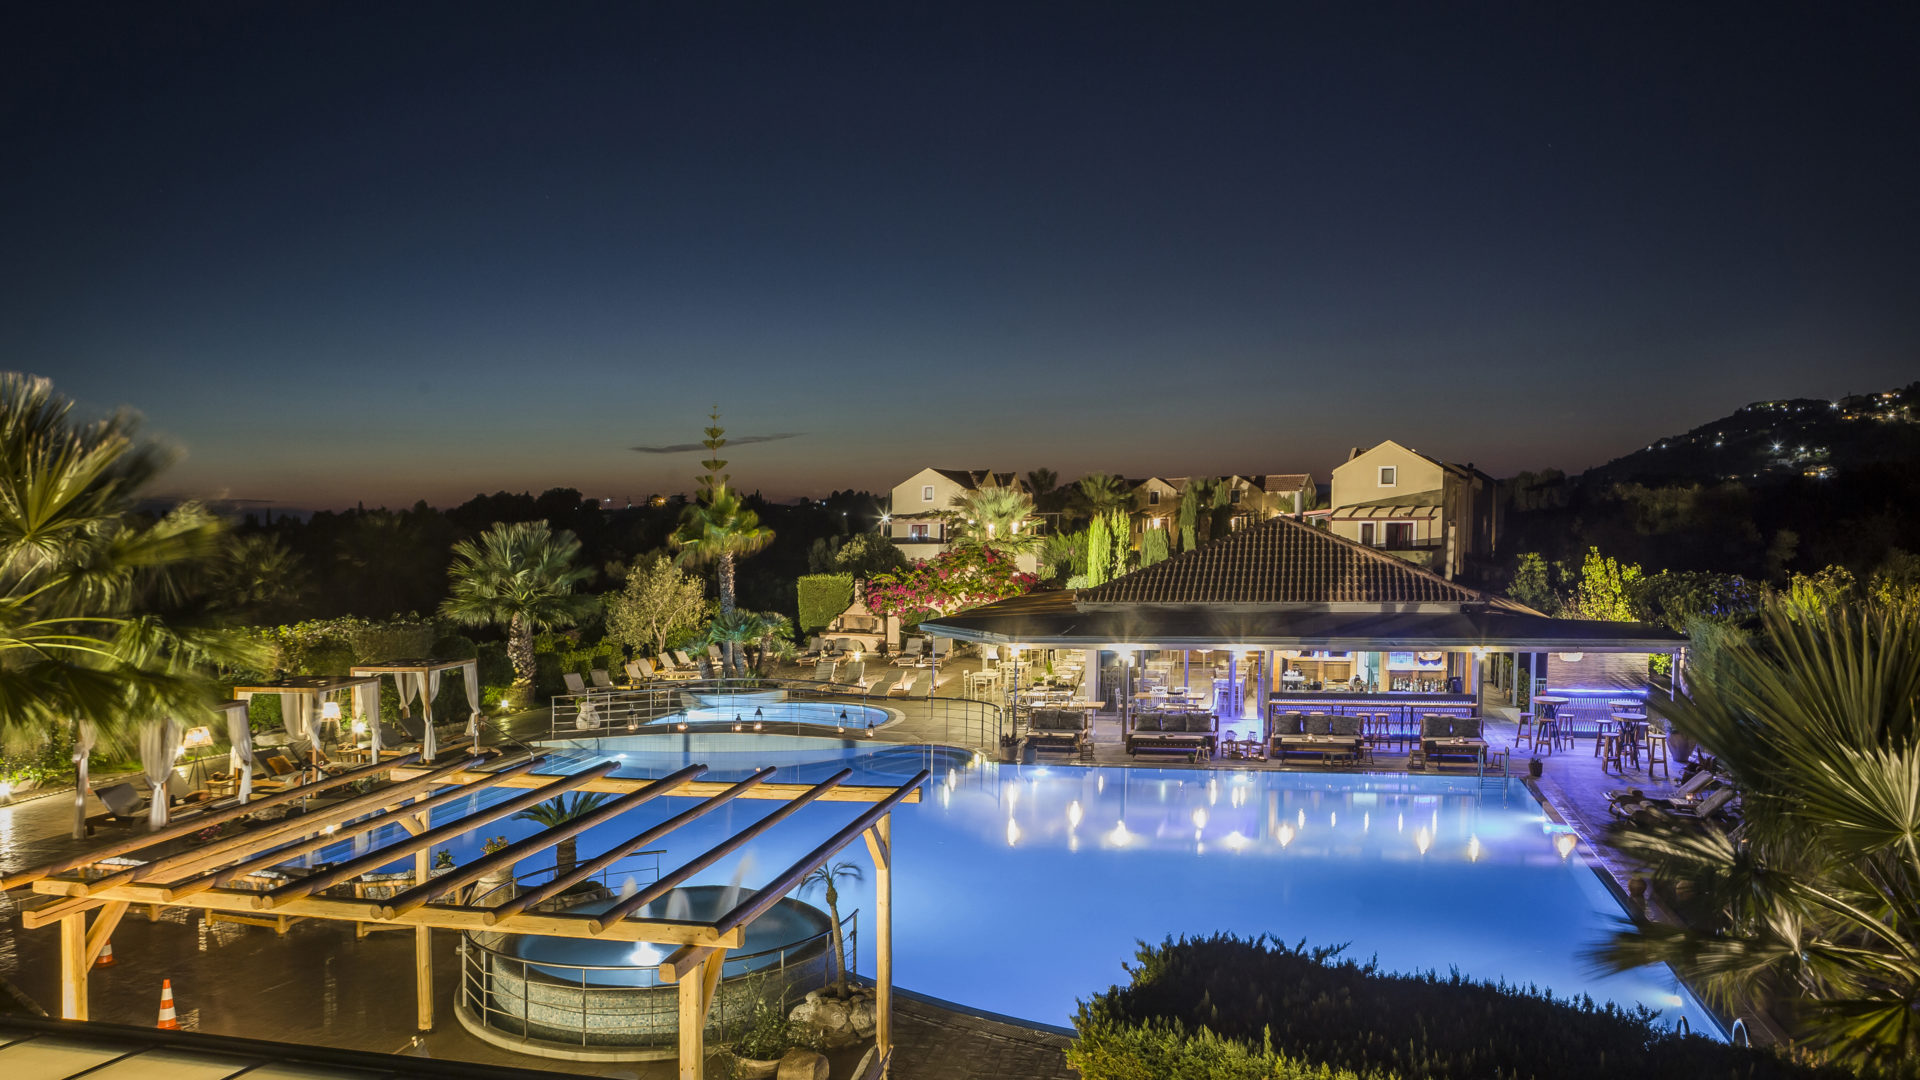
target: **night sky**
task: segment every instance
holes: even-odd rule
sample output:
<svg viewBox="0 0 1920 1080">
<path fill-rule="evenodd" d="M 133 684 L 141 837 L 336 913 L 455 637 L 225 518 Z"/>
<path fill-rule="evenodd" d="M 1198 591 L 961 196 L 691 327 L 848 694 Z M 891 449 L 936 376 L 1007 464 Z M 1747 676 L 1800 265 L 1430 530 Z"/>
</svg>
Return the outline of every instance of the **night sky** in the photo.
<svg viewBox="0 0 1920 1080">
<path fill-rule="evenodd" d="M 16 4 L 0 34 L 0 365 L 46 374 L 93 412 L 128 404 L 189 455 L 167 480 L 178 492 L 310 506 L 457 502 L 479 491 L 570 486 L 617 499 L 688 488 L 700 455 L 633 451 L 693 441 L 714 403 L 735 435 L 794 434 L 731 454 L 736 484 L 777 496 L 889 486 L 924 465 L 1160 474 L 1329 470 L 1351 447 L 1389 438 L 1493 471 L 1587 467 L 1760 398 L 1865 392 L 1920 378 L 1920 5 L 1815 5 L 1767 14 L 1754 5 L 1195 5 L 483 4 Z"/>
</svg>

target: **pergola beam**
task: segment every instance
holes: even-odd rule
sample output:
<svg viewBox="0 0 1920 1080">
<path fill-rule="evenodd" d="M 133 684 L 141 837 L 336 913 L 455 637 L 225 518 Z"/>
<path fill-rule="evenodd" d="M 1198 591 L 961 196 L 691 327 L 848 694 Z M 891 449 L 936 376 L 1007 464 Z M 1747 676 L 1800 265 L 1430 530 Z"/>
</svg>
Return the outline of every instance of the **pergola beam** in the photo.
<svg viewBox="0 0 1920 1080">
<path fill-rule="evenodd" d="M 522 810 L 577 787 L 588 779 L 612 771 L 619 763 L 610 760 L 578 774 L 552 779 L 534 790 L 438 827 L 413 835 L 408 839 L 289 883 L 264 894 L 256 894 L 256 907 L 277 908 L 291 900 L 307 896 L 385 865 L 404 855 L 426 850 L 439 841 L 461 835 L 478 826 Z"/>
<path fill-rule="evenodd" d="M 252 858 L 180 881 L 171 882 L 166 886 L 170 899 L 226 884 L 260 870 L 387 826 L 397 821 L 392 812 L 399 806 L 388 806 L 385 812 L 350 824 L 332 833 L 326 833 L 291 845 L 274 848 Z M 483 780 L 471 785 L 454 787 L 425 799 L 405 805 L 407 812 L 396 819 L 411 833 L 419 831 L 411 827 L 415 816 L 452 802 L 471 796 L 474 791 L 492 786 Z M 536 762 L 530 760 L 494 776 L 507 775 L 531 769 Z"/>
<path fill-rule="evenodd" d="M 84 854 L 67 857 L 13 873 L 0 879 L 0 891 L 5 891 L 50 875 L 62 873 L 112 857 L 143 849 L 264 809 L 280 805 L 411 764 L 419 759 L 414 753 L 339 774 L 322 781 L 278 792 L 238 805 L 189 817 L 156 831 L 141 834 L 109 844 Z"/>
<path fill-rule="evenodd" d="M 894 789 L 862 785 L 844 785 L 821 797 L 825 802 L 874 802 L 890 796 Z M 602 776 L 577 786 L 582 791 L 625 795 L 653 781 L 648 779 L 610 776 Z M 795 798 L 809 790 L 812 785 L 799 783 L 764 783 L 745 796 L 749 798 L 780 800 Z M 732 785 L 727 781 L 703 780 L 689 783 L 677 793 L 684 796 L 703 797 L 721 794 Z M 536 774 L 516 777 L 502 782 L 500 786 L 518 788 L 533 787 L 550 780 L 551 776 Z M 447 779 L 447 783 L 467 783 L 490 774 L 462 772 Z M 922 801 L 917 789 L 900 801 L 911 803 Z M 396 779 L 413 775 L 413 768 L 395 769 Z"/>
<path fill-rule="evenodd" d="M 628 854 L 662 838 L 686 824 L 726 804 L 764 781 L 775 771 L 773 767 L 766 767 L 729 788 L 726 792 L 716 795 L 580 864 L 569 874 L 557 876 L 547 884 L 519 895 L 489 910 L 485 918 L 489 925 L 544 902 L 611 865 Z"/>
<path fill-rule="evenodd" d="M 649 886 L 621 900 L 598 917 L 593 925 L 597 933 L 617 923 L 646 904 L 663 896 L 670 890 L 793 814 L 806 805 L 831 791 L 852 774 L 851 768 L 844 768 L 796 798 L 784 804 L 755 823 L 690 860 L 672 872 L 662 876 Z"/>
<path fill-rule="evenodd" d="M 379 902 L 328 897 L 308 897 L 280 905 L 275 911 L 289 916 L 352 922 L 377 922 L 390 925 L 469 931 L 489 931 L 574 938 L 594 937 L 587 925 L 590 916 L 561 913 L 525 913 L 489 926 L 484 920 L 484 909 L 430 904 L 385 921 L 378 915 Z M 692 945 L 739 948 L 741 935 L 737 930 L 721 932 L 704 923 L 628 920 L 598 938 L 675 946 Z M 196 908 L 201 910 L 253 914 L 255 893 L 236 890 L 212 890 L 171 901 L 160 895 L 160 888 L 135 884 L 122 886 L 88 899 Z M 48 878 L 33 884 L 36 893 L 58 895 L 77 883 Z"/>
<path fill-rule="evenodd" d="M 660 796 L 669 794 L 709 769 L 707 765 L 690 765 L 562 824 L 547 828 L 491 854 L 436 877 L 422 879 L 413 887 L 389 899 L 381 908 L 381 916 L 388 919 L 416 908 L 459 887 L 473 883 L 496 869 L 512 867 L 520 860 L 543 851 Z"/>
</svg>

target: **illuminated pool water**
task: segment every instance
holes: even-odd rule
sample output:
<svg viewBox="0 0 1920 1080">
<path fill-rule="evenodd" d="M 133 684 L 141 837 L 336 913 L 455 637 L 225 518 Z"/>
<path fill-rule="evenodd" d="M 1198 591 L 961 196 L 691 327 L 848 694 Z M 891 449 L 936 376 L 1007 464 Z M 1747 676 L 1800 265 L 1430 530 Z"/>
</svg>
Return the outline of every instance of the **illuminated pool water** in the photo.
<svg viewBox="0 0 1920 1080">
<path fill-rule="evenodd" d="M 857 734 L 870 727 L 882 727 L 898 715 L 882 707 L 819 701 L 789 701 L 785 691 L 710 692 L 688 693 L 697 704 L 651 721 L 647 726 L 653 728 L 684 722 L 709 725 L 730 724 L 737 721 L 749 727 L 756 721 L 821 726 L 831 729 L 842 725 L 848 732 Z"/>
<path fill-rule="evenodd" d="M 556 772 L 581 768 L 614 753 L 624 775 L 659 776 L 694 761 L 709 763 L 717 780 L 743 776 L 759 765 L 780 765 L 779 779 L 816 780 L 851 764 L 859 782 L 897 785 L 923 766 L 935 774 L 920 805 L 902 805 L 894 814 L 896 980 L 900 986 L 975 1008 L 1048 1024 L 1066 1025 L 1078 1000 L 1121 980 L 1138 941 L 1225 931 L 1319 944 L 1350 943 L 1348 955 L 1400 971 L 1432 969 L 1652 1007 L 1669 1023 L 1684 1014 L 1694 1031 L 1715 1032 L 1713 1021 L 1663 966 L 1601 977 L 1578 956 L 1625 915 L 1577 850 L 1563 858 L 1544 813 L 1521 782 L 1441 777 L 979 764 L 960 751 L 801 737 L 668 733 L 556 745 Z M 695 879 L 696 883 L 764 882 L 858 812 L 850 804 L 815 804 L 755 841 L 749 856 L 724 858 Z M 672 836 L 662 866 L 673 866 L 721 836 L 765 816 L 771 804 L 741 800 Z M 594 852 L 688 806 L 689 799 L 662 799 L 582 837 L 581 852 Z M 873 911 L 871 881 L 841 887 L 841 910 Z M 504 821 L 483 833 L 526 836 L 531 824 Z M 856 843 L 836 858 L 868 865 L 865 849 Z M 873 951 L 862 943 L 857 966 L 871 974 Z M 455 848 L 462 863 L 476 852 Z"/>
</svg>

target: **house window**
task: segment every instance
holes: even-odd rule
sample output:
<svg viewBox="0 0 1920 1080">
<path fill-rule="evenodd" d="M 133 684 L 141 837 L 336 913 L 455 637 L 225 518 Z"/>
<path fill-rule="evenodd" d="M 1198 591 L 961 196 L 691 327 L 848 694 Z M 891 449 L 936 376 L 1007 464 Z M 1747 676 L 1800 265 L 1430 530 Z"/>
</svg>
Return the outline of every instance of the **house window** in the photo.
<svg viewBox="0 0 1920 1080">
<path fill-rule="evenodd" d="M 1412 522 L 1390 522 L 1385 525 L 1385 547 L 1391 550 L 1408 550 L 1414 546 L 1414 528 Z"/>
<path fill-rule="evenodd" d="M 1238 505 L 1242 502 L 1243 489 L 1234 488 L 1230 493 L 1230 505 Z"/>
<path fill-rule="evenodd" d="M 1393 487 L 1397 485 L 1397 466 L 1381 466 L 1378 470 L 1378 486 L 1383 487 Z"/>
<path fill-rule="evenodd" d="M 1375 543 L 1375 525 L 1371 522 L 1364 522 L 1359 525 L 1359 543 L 1373 547 Z"/>
<path fill-rule="evenodd" d="M 1149 505 L 1158 505 L 1160 501 L 1160 492 L 1157 490 L 1150 490 L 1148 494 L 1148 499 Z"/>
<path fill-rule="evenodd" d="M 909 528 L 908 539 L 915 540 L 923 541 L 929 539 L 929 525 L 922 523 L 920 524 L 911 524 Z"/>
<path fill-rule="evenodd" d="M 1162 528 L 1164 519 L 1160 517 L 1155 517 L 1151 519 L 1151 528 L 1156 529 Z"/>
<path fill-rule="evenodd" d="M 923 502 L 930 503 L 934 501 L 934 485 L 924 485 L 922 489 L 922 498 Z"/>
</svg>

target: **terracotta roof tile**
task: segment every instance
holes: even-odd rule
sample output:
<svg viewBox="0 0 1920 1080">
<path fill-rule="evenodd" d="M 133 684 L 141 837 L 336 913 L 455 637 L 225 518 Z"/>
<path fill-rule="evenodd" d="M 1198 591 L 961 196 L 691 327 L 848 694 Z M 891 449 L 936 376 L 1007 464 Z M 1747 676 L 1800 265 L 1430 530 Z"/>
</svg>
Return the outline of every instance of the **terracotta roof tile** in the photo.
<svg viewBox="0 0 1920 1080">
<path fill-rule="evenodd" d="M 1204 604 L 1286 605 L 1318 604 L 1487 603 L 1488 597 L 1384 553 L 1283 516 L 1229 534 L 1203 547 L 1078 593 L 1077 600 L 1084 605 L 1127 604 L 1197 605 Z"/>
</svg>

